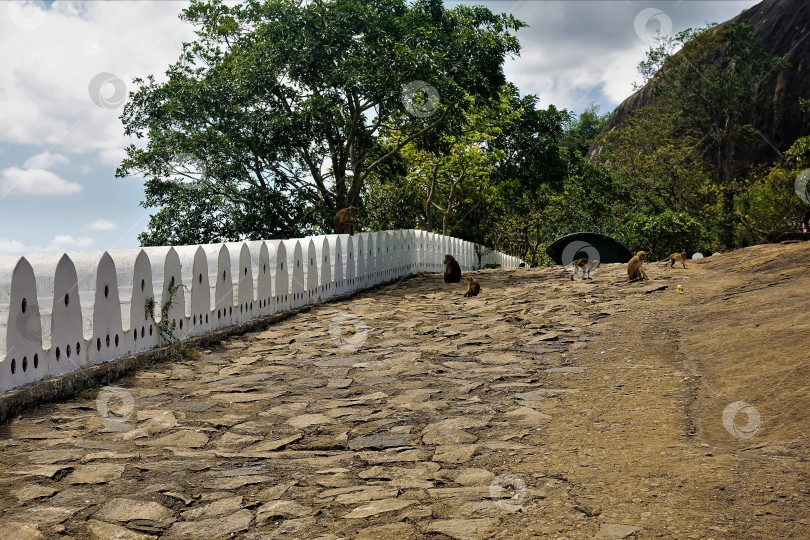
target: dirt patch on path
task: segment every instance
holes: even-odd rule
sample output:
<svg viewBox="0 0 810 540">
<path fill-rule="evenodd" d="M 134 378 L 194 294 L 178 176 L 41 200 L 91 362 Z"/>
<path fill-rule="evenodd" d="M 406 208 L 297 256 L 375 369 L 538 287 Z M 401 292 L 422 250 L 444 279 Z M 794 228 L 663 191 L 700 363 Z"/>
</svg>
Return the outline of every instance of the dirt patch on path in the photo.
<svg viewBox="0 0 810 540">
<path fill-rule="evenodd" d="M 92 397 L 38 408 L 0 427 L 0 538 L 53 538 L 279 538 L 810 538 L 810 468 L 808 464 L 808 329 L 802 307 L 810 289 L 808 245 L 792 244 L 752 248 L 687 264 L 687 270 L 649 265 L 650 282 L 622 285 L 623 265 L 605 265 L 588 281 L 572 281 L 560 268 L 477 271 L 482 295 L 465 300 L 463 285 L 445 285 L 440 275 L 426 275 L 297 315 L 264 331 L 234 339 L 194 360 L 153 366 Z"/>
</svg>

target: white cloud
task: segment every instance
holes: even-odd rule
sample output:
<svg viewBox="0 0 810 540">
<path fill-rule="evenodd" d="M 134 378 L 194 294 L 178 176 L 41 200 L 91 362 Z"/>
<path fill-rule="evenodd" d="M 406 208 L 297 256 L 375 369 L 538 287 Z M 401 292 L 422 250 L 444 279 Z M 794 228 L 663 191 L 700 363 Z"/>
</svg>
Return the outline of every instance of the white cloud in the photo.
<svg viewBox="0 0 810 540">
<path fill-rule="evenodd" d="M 178 59 L 183 42 L 194 40 L 193 26 L 178 19 L 177 15 L 189 3 L 168 1 L 96 2 L 70 0 L 51 3 L 43 15 L 37 10 L 24 10 L 16 15 L 9 13 L 4 2 L 0 9 L 0 77 L 3 83 L 0 93 L 0 142 L 49 146 L 62 153 L 102 153 L 102 163 L 111 164 L 110 150 L 123 148 L 131 141 L 124 136 L 120 118 L 123 103 L 129 92 L 135 90 L 131 79 L 153 74 L 161 78 L 167 67 Z M 111 73 L 113 78 L 93 79 L 101 73 Z"/>
<path fill-rule="evenodd" d="M 27 252 L 26 246 L 22 243 L 18 241 L 8 240 L 4 239 L 0 239 L 0 255 L 6 255 L 23 254 Z"/>
<path fill-rule="evenodd" d="M 106 231 L 118 230 L 118 225 L 108 220 L 102 219 L 104 218 L 100 218 L 87 225 L 87 228 L 91 230 Z"/>
<path fill-rule="evenodd" d="M 20 169 L 16 167 L 12 167 L 0 171 L 0 192 L 1 196 L 18 195 L 35 195 L 39 196 L 56 195 L 67 195 L 79 192 L 83 188 L 77 183 L 68 181 L 47 170 L 41 169 Z"/>
<path fill-rule="evenodd" d="M 99 160 L 102 164 L 117 167 L 126 156 L 126 151 L 122 148 L 109 148 L 111 149 L 106 149 L 99 152 Z"/>
<path fill-rule="evenodd" d="M 666 27 L 672 26 L 672 34 L 688 27 L 699 27 L 711 20 L 719 22 L 739 14 L 740 10 L 755 4 L 757 0 L 743 0 L 720 2 L 684 2 L 680 1 L 636 2 L 613 2 L 600 0 L 580 1 L 516 2 L 511 8 L 505 3 L 486 2 L 487 6 L 498 12 L 508 9 L 517 17 L 531 25 L 517 32 L 522 48 L 521 55 L 506 62 L 504 70 L 508 79 L 516 83 L 523 93 L 538 94 L 543 108 L 553 104 L 560 108 L 581 111 L 592 101 L 605 104 L 604 113 L 634 93 L 632 83 L 642 81 L 636 67 L 645 57 L 649 44 L 637 30 L 637 18 L 642 17 L 647 4 L 654 5 L 661 16 L 649 19 L 648 31 L 653 31 L 658 23 Z"/>
<path fill-rule="evenodd" d="M 19 241 L 14 240 L 0 239 L 0 256 L 15 255 L 27 255 L 37 253 L 60 253 L 73 251 L 90 249 L 95 243 L 93 239 L 88 237 L 75 237 L 68 235 L 57 235 L 46 245 L 35 245 L 29 246 Z"/>
<path fill-rule="evenodd" d="M 31 157 L 25 162 L 24 167 L 28 169 L 49 169 L 56 165 L 62 165 L 67 164 L 71 161 L 65 156 L 57 153 L 52 153 L 49 151 L 45 151 Z"/>
<path fill-rule="evenodd" d="M 75 238 L 69 235 L 57 235 L 43 251 L 50 252 L 57 252 L 79 250 L 90 248 L 94 243 L 94 239 L 87 237 L 81 237 Z"/>
</svg>

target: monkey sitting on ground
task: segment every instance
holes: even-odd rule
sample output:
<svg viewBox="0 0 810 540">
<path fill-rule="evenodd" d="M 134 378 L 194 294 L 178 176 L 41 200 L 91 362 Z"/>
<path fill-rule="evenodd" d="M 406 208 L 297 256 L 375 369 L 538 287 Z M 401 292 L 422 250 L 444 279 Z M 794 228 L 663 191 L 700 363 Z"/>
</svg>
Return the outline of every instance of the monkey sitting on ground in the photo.
<svg viewBox="0 0 810 540">
<path fill-rule="evenodd" d="M 573 261 L 570 266 L 574 267 L 573 268 L 573 272 L 571 276 L 571 280 L 574 281 L 574 276 L 578 274 L 578 270 L 581 269 L 582 271 L 582 279 L 590 279 L 590 272 L 595 269 L 601 264 L 599 260 L 592 260 L 586 257 L 579 259 Z"/>
<path fill-rule="evenodd" d="M 336 234 L 346 234 L 353 235 L 353 225 L 355 220 L 357 208 L 353 206 L 349 206 L 348 208 L 344 208 L 338 211 L 334 218 L 334 229 Z"/>
<path fill-rule="evenodd" d="M 465 278 L 468 283 L 468 287 L 466 292 L 464 293 L 464 297 L 468 297 L 477 296 L 480 291 L 480 284 L 474 278 L 470 276 L 466 276 Z"/>
<path fill-rule="evenodd" d="M 461 280 L 461 271 L 459 263 L 455 259 L 454 257 L 448 254 L 444 259 L 445 268 L 444 279 L 445 283 L 459 283 Z"/>
<path fill-rule="evenodd" d="M 649 280 L 649 278 L 643 268 L 643 264 L 646 260 L 646 251 L 640 251 L 628 262 L 627 269 L 628 277 L 629 277 L 628 281 L 630 282 L 644 279 Z"/>
<path fill-rule="evenodd" d="M 670 268 L 673 268 L 676 262 L 680 262 L 683 266 L 683 268 L 686 268 L 685 259 L 686 261 L 688 257 L 686 251 L 682 251 L 681 253 L 673 253 L 659 263 L 664 264 L 670 263 Z"/>
</svg>

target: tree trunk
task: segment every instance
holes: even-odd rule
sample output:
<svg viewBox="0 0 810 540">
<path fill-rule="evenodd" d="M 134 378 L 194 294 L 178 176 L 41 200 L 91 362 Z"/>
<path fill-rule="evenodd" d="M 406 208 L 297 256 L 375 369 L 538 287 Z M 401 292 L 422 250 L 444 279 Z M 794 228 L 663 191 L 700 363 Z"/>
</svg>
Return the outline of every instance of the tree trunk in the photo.
<svg viewBox="0 0 810 540">
<path fill-rule="evenodd" d="M 346 177 L 344 176 L 341 178 L 335 177 L 335 200 L 336 208 L 333 210 L 336 212 L 353 204 L 348 200 L 347 196 L 346 183 Z"/>
<path fill-rule="evenodd" d="M 432 178 L 427 197 L 426 196 L 425 213 L 425 230 L 428 232 L 433 232 L 434 228 L 434 218 L 432 210 L 433 200 L 436 188 L 439 166 L 438 164 L 434 164 L 432 172 Z"/>
</svg>

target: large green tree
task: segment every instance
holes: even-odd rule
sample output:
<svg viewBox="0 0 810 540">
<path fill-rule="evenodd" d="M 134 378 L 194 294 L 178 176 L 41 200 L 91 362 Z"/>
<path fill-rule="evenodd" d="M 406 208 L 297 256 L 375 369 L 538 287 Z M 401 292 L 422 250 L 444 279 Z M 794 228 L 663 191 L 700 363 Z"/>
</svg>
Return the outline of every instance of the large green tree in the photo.
<svg viewBox="0 0 810 540">
<path fill-rule="evenodd" d="M 469 103 L 458 130 L 444 133 L 429 146 L 410 144 L 405 147 L 396 161 L 373 176 L 364 195 L 368 223 L 379 228 L 416 226 L 428 230 L 434 230 L 476 242 L 485 242 L 489 231 L 496 226 L 502 215 L 516 213 L 526 216 L 525 206 L 534 204 L 536 191 L 547 184 L 560 185 L 569 168 L 566 153 L 561 151 L 559 140 L 570 115 L 551 106 L 547 109 L 538 109 L 536 96 L 521 96 L 513 84 L 502 86 L 499 96 L 488 100 L 467 98 Z"/>
<path fill-rule="evenodd" d="M 565 126 L 565 134 L 561 144 L 573 152 L 579 152 L 582 156 L 586 156 L 595 139 L 601 131 L 607 120 L 609 114 L 599 115 L 600 106 L 592 101 L 587 108 L 575 119 L 573 119 Z"/>
<path fill-rule="evenodd" d="M 721 241 L 726 248 L 734 247 L 735 197 L 742 192 L 751 164 L 747 157 L 761 138 L 752 124 L 754 111 L 765 109 L 773 104 L 773 96 L 761 92 L 789 64 L 784 57 L 770 55 L 764 48 L 751 25 L 744 22 L 735 22 L 696 30 L 688 29 L 650 49 L 647 60 L 640 65 L 641 72 L 653 85 L 657 108 L 668 112 L 660 117 L 666 121 L 667 115 L 679 114 L 686 137 L 698 137 L 697 147 L 701 149 L 712 174 L 713 185 L 719 196 L 722 222 Z M 676 54 L 670 53 L 680 47 Z"/>
<path fill-rule="evenodd" d="M 197 40 L 185 44 L 180 59 L 168 69 L 165 81 L 151 76 L 134 81 L 138 87 L 121 115 L 126 134 L 147 138 L 145 146 L 130 146 L 116 176 L 140 175 L 146 177 L 146 207 L 162 206 L 140 239 L 146 244 L 183 242 L 182 229 L 198 228 L 206 241 L 261 236 L 290 236 L 325 223 L 338 208 L 357 204 L 367 177 L 388 164 L 409 144 L 430 144 L 463 122 L 466 95 L 486 98 L 495 95 L 504 81 L 502 66 L 506 57 L 520 50 L 513 32 L 524 24 L 510 16 L 494 14 L 483 7 L 444 8 L 440 0 L 341 0 L 302 2 L 289 0 L 251 0 L 232 6 L 217 0 L 193 0 L 180 17 L 197 27 Z M 203 225 L 200 219 L 214 219 L 218 226 Z M 395 126 L 397 137 L 392 139 L 386 127 Z M 394 144 L 380 145 L 383 136 Z"/>
</svg>

